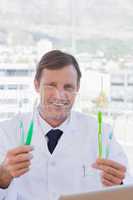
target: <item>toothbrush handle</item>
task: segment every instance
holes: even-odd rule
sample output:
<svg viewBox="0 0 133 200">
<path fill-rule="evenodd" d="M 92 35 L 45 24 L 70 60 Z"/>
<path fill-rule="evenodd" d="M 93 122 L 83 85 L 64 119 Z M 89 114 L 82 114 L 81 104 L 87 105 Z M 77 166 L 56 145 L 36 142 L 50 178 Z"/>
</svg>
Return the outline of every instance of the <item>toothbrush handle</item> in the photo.
<svg viewBox="0 0 133 200">
<path fill-rule="evenodd" d="M 33 130 L 34 124 L 33 119 L 30 124 L 30 126 L 28 132 L 26 141 L 26 145 L 30 145 L 31 143 L 33 132 Z"/>
</svg>

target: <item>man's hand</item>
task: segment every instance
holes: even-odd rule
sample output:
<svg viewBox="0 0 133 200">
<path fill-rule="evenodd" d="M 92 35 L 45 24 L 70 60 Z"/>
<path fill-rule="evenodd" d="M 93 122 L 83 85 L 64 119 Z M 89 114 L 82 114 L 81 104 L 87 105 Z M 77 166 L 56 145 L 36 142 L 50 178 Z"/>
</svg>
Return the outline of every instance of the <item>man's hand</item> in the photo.
<svg viewBox="0 0 133 200">
<path fill-rule="evenodd" d="M 0 187 L 6 187 L 10 184 L 11 180 L 15 177 L 18 177 L 22 175 L 28 171 L 29 171 L 30 162 L 32 157 L 31 153 L 30 153 L 33 149 L 33 147 L 24 145 L 8 151 L 6 155 L 5 159 L 1 165 L 0 166 Z"/>
<path fill-rule="evenodd" d="M 108 186 L 119 185 L 123 183 L 123 179 L 125 178 L 126 168 L 126 167 L 117 162 L 113 161 L 114 160 L 101 159 L 97 159 L 95 163 L 91 166 L 94 168 L 98 169 L 102 171 L 102 175 L 101 177 L 102 183 L 106 186 Z"/>
</svg>

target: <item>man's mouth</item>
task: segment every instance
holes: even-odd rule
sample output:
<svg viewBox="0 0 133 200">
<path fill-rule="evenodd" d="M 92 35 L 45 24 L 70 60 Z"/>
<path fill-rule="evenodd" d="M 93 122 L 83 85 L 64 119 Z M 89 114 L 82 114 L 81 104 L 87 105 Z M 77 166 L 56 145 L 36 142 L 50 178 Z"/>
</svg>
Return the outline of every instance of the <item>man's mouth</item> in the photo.
<svg viewBox="0 0 133 200">
<path fill-rule="evenodd" d="M 71 106 L 70 102 L 68 101 L 56 102 L 58 101 L 49 101 L 47 102 L 43 103 L 45 104 L 41 104 L 41 107 L 49 108 L 53 109 L 51 108 L 55 109 L 60 110 L 58 109 L 64 110 L 62 109 L 66 110 L 70 108 Z"/>
<path fill-rule="evenodd" d="M 52 103 L 51 105 L 62 107 L 64 107 L 68 104 L 60 103 Z"/>
<path fill-rule="evenodd" d="M 63 108 L 69 107 L 69 102 L 49 102 L 49 104 L 48 102 L 49 106 L 62 107 L 62 108 L 65 107 Z"/>
</svg>

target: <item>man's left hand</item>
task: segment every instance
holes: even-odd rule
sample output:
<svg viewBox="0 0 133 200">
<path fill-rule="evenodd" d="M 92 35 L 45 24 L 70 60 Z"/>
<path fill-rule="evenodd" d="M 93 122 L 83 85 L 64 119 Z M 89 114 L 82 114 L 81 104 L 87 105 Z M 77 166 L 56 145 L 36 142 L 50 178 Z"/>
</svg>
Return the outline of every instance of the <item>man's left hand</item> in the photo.
<svg viewBox="0 0 133 200">
<path fill-rule="evenodd" d="M 108 186 L 119 185 L 123 183 L 123 179 L 125 178 L 126 168 L 126 167 L 117 162 L 113 161 L 114 160 L 101 159 L 97 159 L 95 163 L 91 166 L 94 168 L 98 169 L 102 171 L 102 175 L 101 177 L 102 183 L 106 186 Z"/>
</svg>

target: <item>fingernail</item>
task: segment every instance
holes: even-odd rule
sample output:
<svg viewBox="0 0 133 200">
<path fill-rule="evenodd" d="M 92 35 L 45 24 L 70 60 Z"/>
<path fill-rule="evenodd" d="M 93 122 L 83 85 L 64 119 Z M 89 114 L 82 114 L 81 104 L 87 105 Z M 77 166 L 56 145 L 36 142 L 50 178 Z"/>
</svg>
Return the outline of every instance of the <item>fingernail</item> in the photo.
<svg viewBox="0 0 133 200">
<path fill-rule="evenodd" d="M 92 167 L 95 167 L 95 163 L 94 164 L 93 162 Z"/>
<path fill-rule="evenodd" d="M 94 162 L 92 165 L 93 168 L 96 168 L 97 166 L 96 162 L 95 164 Z"/>
<path fill-rule="evenodd" d="M 33 158 L 33 155 L 32 154 L 28 154 L 28 158 L 31 159 Z"/>
<path fill-rule="evenodd" d="M 34 146 L 29 146 L 29 147 L 31 151 L 34 150 Z"/>
</svg>

